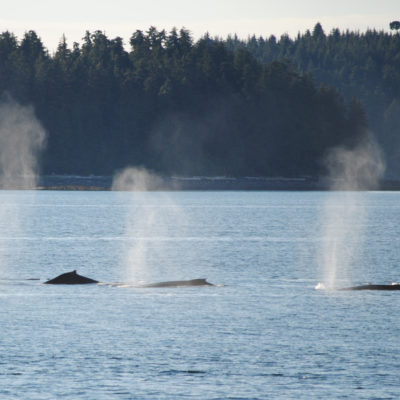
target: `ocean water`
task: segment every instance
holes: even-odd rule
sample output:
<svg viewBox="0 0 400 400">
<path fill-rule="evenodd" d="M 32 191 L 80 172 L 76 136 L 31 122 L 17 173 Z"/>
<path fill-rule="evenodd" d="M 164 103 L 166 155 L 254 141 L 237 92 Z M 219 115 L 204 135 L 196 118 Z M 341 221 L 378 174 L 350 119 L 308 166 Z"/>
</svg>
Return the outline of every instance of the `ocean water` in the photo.
<svg viewBox="0 0 400 400">
<path fill-rule="evenodd" d="M 336 268 L 335 287 L 368 282 L 388 283 L 400 280 L 400 193 L 372 192 L 347 194 L 322 192 L 164 192 L 141 193 L 111 192 L 1 191 L 0 197 L 0 399 L 15 399 L 396 399 L 400 398 L 400 325 L 399 318 L 400 292 L 346 292 L 314 289 L 331 273 L 327 269 Z M 216 286 L 180 288 L 136 288 L 112 283 L 138 283 L 207 277 Z M 62 286 L 43 285 L 44 280 L 74 269 L 105 284 L 100 285 Z M 330 263 L 324 253 L 333 251 L 339 263 Z"/>
</svg>

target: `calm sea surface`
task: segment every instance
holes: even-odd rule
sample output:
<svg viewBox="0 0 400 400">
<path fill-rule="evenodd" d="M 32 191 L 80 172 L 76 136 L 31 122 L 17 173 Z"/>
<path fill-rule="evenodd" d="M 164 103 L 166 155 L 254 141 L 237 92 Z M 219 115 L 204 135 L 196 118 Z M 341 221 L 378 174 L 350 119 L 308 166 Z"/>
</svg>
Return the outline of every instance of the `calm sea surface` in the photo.
<svg viewBox="0 0 400 400">
<path fill-rule="evenodd" d="M 314 288 L 335 270 L 335 286 L 400 281 L 400 193 L 236 192 L 190 192 L 154 193 L 1 191 L 0 197 L 0 399 L 15 399 L 396 399 L 400 398 L 400 292 L 344 292 Z M 152 282 L 206 277 L 215 287 L 141 289 L 110 283 Z M 54 286 L 41 284 L 47 279 L 72 269 L 107 284 L 82 286 Z"/>
</svg>

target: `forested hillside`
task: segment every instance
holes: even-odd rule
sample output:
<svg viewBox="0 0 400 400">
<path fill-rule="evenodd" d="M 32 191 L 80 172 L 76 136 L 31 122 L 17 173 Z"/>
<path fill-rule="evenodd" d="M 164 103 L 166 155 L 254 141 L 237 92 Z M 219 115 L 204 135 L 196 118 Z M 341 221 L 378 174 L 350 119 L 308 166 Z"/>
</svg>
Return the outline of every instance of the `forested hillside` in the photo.
<svg viewBox="0 0 400 400">
<path fill-rule="evenodd" d="M 294 43 L 288 39 L 286 51 L 284 42 L 256 40 L 256 47 L 232 39 L 227 41 L 212 39 L 206 35 L 195 43 L 187 30 L 160 31 L 152 27 L 146 32 L 135 31 L 126 47 L 120 37 L 110 39 L 102 32 L 87 32 L 82 43 L 68 46 L 64 37 L 53 55 L 49 53 L 35 31 L 29 31 L 19 40 L 10 32 L 0 33 L 0 93 L 7 93 L 23 104 L 32 104 L 38 117 L 48 132 L 47 148 L 42 158 L 43 173 L 90 174 L 109 174 L 128 165 L 143 166 L 166 175 L 288 176 L 317 176 L 323 169 L 322 161 L 328 149 L 338 145 L 352 146 L 365 134 L 366 120 L 363 109 L 356 99 L 346 101 L 333 88 L 314 84 L 311 75 L 298 72 L 283 58 L 290 56 Z M 315 50 L 315 59 L 324 58 L 325 42 L 330 43 L 332 39 L 314 33 L 301 40 Z M 306 69 L 313 73 L 317 81 L 322 81 L 318 62 L 310 56 Z M 349 79 L 348 86 L 361 84 L 358 77 L 354 82 Z M 352 66 L 352 60 L 347 60 L 343 68 Z M 267 44 L 275 49 L 268 53 Z M 334 78 L 325 81 L 335 85 Z"/>
<path fill-rule="evenodd" d="M 241 40 L 234 36 L 228 37 L 226 42 L 228 50 L 235 51 L 242 49 L 248 50 L 258 61 L 265 64 L 275 60 L 288 60 L 295 69 L 301 74 L 310 73 L 317 84 L 323 84 L 332 86 L 336 89 L 348 100 L 354 97 L 360 100 L 367 114 L 369 127 L 385 151 L 388 167 L 388 174 L 398 178 L 400 173 L 400 33 L 388 33 L 371 30 L 364 33 L 334 30 L 327 34 L 323 31 L 323 27 L 318 22 L 313 30 L 297 36 L 294 40 L 285 35 L 278 39 L 273 36 L 266 38 L 254 36 L 245 41 Z"/>
</svg>

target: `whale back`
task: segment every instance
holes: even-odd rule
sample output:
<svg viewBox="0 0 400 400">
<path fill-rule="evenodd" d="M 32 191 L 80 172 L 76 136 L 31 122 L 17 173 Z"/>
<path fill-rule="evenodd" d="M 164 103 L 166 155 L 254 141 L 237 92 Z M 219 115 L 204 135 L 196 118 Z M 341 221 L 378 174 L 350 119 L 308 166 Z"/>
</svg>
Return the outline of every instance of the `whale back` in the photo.
<svg viewBox="0 0 400 400">
<path fill-rule="evenodd" d="M 201 279 L 184 280 L 180 281 L 170 281 L 155 283 L 143 285 L 142 287 L 149 288 L 155 288 L 160 287 L 158 288 L 167 287 L 177 287 L 204 286 L 213 286 L 211 283 L 207 282 L 207 280 L 203 278 L 199 278 Z"/>
<path fill-rule="evenodd" d="M 70 272 L 64 273 L 43 283 L 48 284 L 66 284 L 70 285 L 75 284 L 90 284 L 99 283 L 99 282 L 90 278 L 77 274 L 76 270 Z M 203 278 L 198 279 L 176 281 L 170 281 L 141 285 L 136 287 L 149 288 L 177 287 L 209 286 L 214 286 Z"/>
<path fill-rule="evenodd" d="M 396 283 L 396 284 L 387 285 L 381 284 L 370 284 L 357 286 L 340 289 L 341 290 L 389 290 L 391 291 L 396 290 L 400 290 L 400 284 Z"/>
<path fill-rule="evenodd" d="M 77 274 L 76 270 L 70 272 L 64 273 L 52 279 L 45 282 L 43 283 L 48 284 L 91 284 L 98 283 L 98 281 L 92 279 L 81 275 Z"/>
</svg>

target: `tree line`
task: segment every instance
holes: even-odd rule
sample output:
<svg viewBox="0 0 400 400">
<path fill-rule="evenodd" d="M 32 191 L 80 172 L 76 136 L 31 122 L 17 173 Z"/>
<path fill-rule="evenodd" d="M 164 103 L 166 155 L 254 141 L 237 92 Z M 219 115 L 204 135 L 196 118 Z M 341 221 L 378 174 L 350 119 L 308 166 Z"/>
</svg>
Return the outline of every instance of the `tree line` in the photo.
<svg viewBox="0 0 400 400">
<path fill-rule="evenodd" d="M 366 134 L 367 120 L 361 103 L 343 90 L 344 96 L 330 86 L 320 84 L 323 71 L 317 68 L 326 48 L 315 45 L 319 33 L 315 32 L 305 41 L 315 54 L 307 56 L 299 49 L 304 63 L 308 56 L 307 67 L 301 69 L 291 51 L 295 43 L 289 39 L 249 39 L 246 43 L 232 37 L 224 40 L 205 35 L 195 42 L 187 29 L 173 29 L 169 32 L 151 27 L 145 32 L 138 30 L 132 34 L 126 48 L 122 38 L 108 38 L 103 31 L 86 32 L 82 42 L 68 46 L 66 37 L 62 37 L 56 51 L 50 54 L 35 31 L 26 32 L 21 40 L 8 31 L 0 34 L 0 93 L 7 93 L 23 104 L 31 104 L 48 133 L 47 148 L 42 157 L 43 174 L 111 174 L 127 165 L 142 166 L 166 175 L 285 176 L 317 176 L 323 172 L 323 159 L 330 148 L 340 145 L 351 147 Z M 336 74 L 328 75 L 333 77 L 324 81 L 334 86 Z M 320 42 L 334 40 L 321 35 Z M 348 80 L 349 87 L 360 82 Z M 398 73 L 392 70 L 387 79 Z M 347 59 L 346 68 L 352 63 Z"/>
<path fill-rule="evenodd" d="M 357 98 L 361 103 L 366 113 L 369 127 L 372 133 L 385 152 L 388 165 L 388 174 L 399 178 L 400 166 L 400 100 L 400 34 L 373 30 L 369 30 L 364 33 L 349 31 L 342 32 L 338 29 L 333 29 L 329 34 L 325 33 L 321 24 L 317 23 L 311 31 L 309 30 L 293 39 L 286 35 L 282 35 L 279 39 L 274 36 L 266 37 L 250 37 L 246 40 L 241 40 L 236 36 L 229 36 L 226 41 L 227 48 L 234 52 L 243 49 L 248 51 L 260 62 L 265 64 L 278 60 L 288 60 L 299 74 L 311 74 L 316 84 L 322 84 L 334 87 L 346 100 Z M 396 31 L 400 28 L 400 21 L 393 21 L 387 26 Z"/>
</svg>

